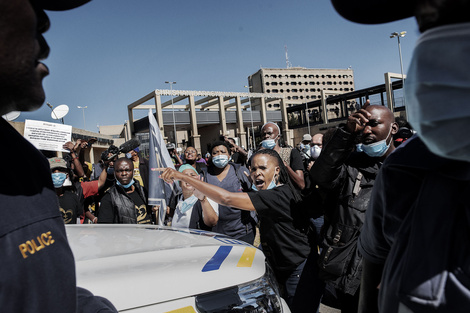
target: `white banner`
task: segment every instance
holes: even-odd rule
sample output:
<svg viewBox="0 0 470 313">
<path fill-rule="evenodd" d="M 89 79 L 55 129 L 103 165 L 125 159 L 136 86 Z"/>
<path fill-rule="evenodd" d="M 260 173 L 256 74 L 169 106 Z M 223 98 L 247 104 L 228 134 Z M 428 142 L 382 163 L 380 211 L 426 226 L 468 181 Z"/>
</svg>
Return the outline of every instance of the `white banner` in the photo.
<svg viewBox="0 0 470 313">
<path fill-rule="evenodd" d="M 34 120 L 25 120 L 24 137 L 34 145 L 37 149 L 42 150 L 57 151 L 68 152 L 68 150 L 64 150 L 63 146 L 66 142 L 71 141 L 72 135 L 72 127 L 73 126 Z"/>
</svg>

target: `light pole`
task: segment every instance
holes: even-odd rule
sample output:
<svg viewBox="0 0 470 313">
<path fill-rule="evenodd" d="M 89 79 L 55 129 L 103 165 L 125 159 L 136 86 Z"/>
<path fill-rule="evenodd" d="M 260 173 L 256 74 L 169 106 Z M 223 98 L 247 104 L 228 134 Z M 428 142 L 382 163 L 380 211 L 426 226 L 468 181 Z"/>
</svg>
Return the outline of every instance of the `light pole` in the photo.
<svg viewBox="0 0 470 313">
<path fill-rule="evenodd" d="M 176 128 L 175 117 L 173 103 L 173 98 L 172 85 L 177 83 L 175 81 L 171 82 L 172 81 L 165 81 L 165 83 L 170 85 L 171 95 L 171 103 L 173 119 L 174 132 L 175 148 L 176 150 L 177 146 L 177 137 Z"/>
<path fill-rule="evenodd" d="M 255 140 L 254 127 L 253 120 L 252 105 L 250 97 L 250 91 L 252 87 L 253 86 L 243 86 L 248 89 L 248 98 L 250 105 L 250 112 L 251 120 L 252 138 L 252 148 L 255 149 Z"/>
<path fill-rule="evenodd" d="M 84 110 L 87 109 L 87 106 L 81 107 L 83 106 L 77 106 L 77 108 L 82 109 L 83 114 L 83 118 L 84 128 L 83 128 L 85 131 L 85 115 Z"/>
<path fill-rule="evenodd" d="M 395 36 L 398 40 L 398 45 L 400 61 L 401 70 L 402 82 L 403 101 L 403 104 L 405 104 L 404 90 L 405 86 L 404 81 L 404 75 L 403 66 L 401 49 L 401 45 L 400 38 L 406 37 L 405 36 L 407 32 L 405 31 L 401 31 L 403 32 L 395 32 L 391 33 L 390 38 L 395 38 Z"/>
<path fill-rule="evenodd" d="M 310 136 L 310 128 L 309 119 L 308 106 L 307 99 L 304 91 L 305 106 L 306 112 L 305 111 L 306 115 L 307 122 L 308 128 L 308 133 Z"/>
</svg>

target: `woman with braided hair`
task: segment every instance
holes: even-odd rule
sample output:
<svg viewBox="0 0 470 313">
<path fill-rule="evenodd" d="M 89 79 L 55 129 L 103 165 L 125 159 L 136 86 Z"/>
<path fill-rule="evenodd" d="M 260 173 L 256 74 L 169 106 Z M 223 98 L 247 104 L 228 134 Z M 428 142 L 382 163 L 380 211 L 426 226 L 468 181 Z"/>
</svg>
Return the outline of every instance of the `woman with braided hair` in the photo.
<svg viewBox="0 0 470 313">
<path fill-rule="evenodd" d="M 157 169 L 163 171 L 161 178 L 168 182 L 175 180 L 180 180 L 193 186 L 203 194 L 212 199 L 219 204 L 250 211 L 257 211 L 260 221 L 260 238 L 263 250 L 283 292 L 283 296 L 287 301 L 292 310 L 292 304 L 302 300 L 294 297 L 305 263 L 310 251 L 310 247 L 306 233 L 302 227 L 303 223 L 300 212 L 297 212 L 296 207 L 301 198 L 289 178 L 287 170 L 278 153 L 274 150 L 264 149 L 255 153 L 251 160 L 250 175 L 255 191 L 234 193 L 204 182 L 190 176 L 182 174 L 172 169 Z M 316 312 L 316 308 L 309 309 L 297 312 Z"/>
</svg>

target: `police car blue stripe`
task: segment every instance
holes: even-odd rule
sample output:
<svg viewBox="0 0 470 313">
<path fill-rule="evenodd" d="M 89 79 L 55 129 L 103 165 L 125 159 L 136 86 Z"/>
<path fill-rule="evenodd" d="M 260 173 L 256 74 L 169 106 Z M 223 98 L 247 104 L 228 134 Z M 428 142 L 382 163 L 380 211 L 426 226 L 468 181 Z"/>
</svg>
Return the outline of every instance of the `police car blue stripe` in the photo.
<svg viewBox="0 0 470 313">
<path fill-rule="evenodd" d="M 221 246 L 214 255 L 205 265 L 202 270 L 202 272 L 206 272 L 211 271 L 218 270 L 223 262 L 229 254 L 233 247 L 231 246 Z"/>
</svg>

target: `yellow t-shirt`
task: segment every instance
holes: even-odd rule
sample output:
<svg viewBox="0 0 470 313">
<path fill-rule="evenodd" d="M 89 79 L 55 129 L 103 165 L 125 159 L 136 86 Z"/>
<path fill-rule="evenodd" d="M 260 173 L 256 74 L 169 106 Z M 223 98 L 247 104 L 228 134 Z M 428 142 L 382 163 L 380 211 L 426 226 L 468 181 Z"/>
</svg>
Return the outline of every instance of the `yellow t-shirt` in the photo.
<svg viewBox="0 0 470 313">
<path fill-rule="evenodd" d="M 136 180 L 138 180 L 141 186 L 145 186 L 144 185 L 142 178 L 140 174 L 139 163 L 139 161 L 133 161 L 134 167 L 134 174 L 133 178 Z"/>
</svg>

